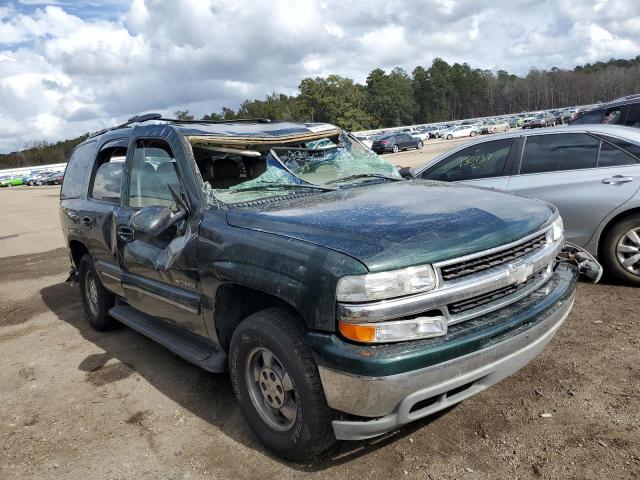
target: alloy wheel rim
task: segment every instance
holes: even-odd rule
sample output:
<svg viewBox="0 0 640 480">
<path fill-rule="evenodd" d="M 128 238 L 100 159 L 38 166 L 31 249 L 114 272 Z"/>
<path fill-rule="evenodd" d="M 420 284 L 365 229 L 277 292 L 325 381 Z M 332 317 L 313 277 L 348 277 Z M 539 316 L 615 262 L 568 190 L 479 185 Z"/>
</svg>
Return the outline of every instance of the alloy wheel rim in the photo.
<svg viewBox="0 0 640 480">
<path fill-rule="evenodd" d="M 245 380 L 252 403 L 262 419 L 273 429 L 279 431 L 286 431 L 292 428 L 297 418 L 299 398 L 291 378 L 278 358 L 268 349 L 264 347 L 256 347 L 247 356 L 245 372 Z"/>
<path fill-rule="evenodd" d="M 616 246 L 616 256 L 623 269 L 635 275 L 640 276 L 640 227 L 629 230 L 619 240 Z"/>
<path fill-rule="evenodd" d="M 98 296 L 97 287 L 94 276 L 91 271 L 88 271 L 85 281 L 85 295 L 91 312 L 94 316 L 98 316 Z"/>
</svg>

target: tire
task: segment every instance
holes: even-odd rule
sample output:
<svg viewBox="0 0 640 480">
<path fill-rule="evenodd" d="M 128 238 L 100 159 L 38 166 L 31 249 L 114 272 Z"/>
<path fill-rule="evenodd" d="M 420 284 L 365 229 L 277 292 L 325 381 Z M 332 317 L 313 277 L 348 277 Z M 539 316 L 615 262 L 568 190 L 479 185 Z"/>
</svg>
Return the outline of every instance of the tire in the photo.
<svg viewBox="0 0 640 480">
<path fill-rule="evenodd" d="M 392 147 L 392 152 L 394 153 L 398 153 L 399 149 L 398 145 L 395 145 L 395 143 Z"/>
<path fill-rule="evenodd" d="M 423 142 L 421 141 L 419 141 L 416 148 L 418 149 L 418 150 L 423 148 Z"/>
<path fill-rule="evenodd" d="M 305 328 L 300 320 L 292 314 L 280 308 L 271 308 L 250 315 L 237 328 L 232 337 L 229 353 L 230 371 L 233 388 L 243 414 L 251 429 L 264 446 L 280 457 L 297 462 L 307 461 L 316 457 L 335 442 L 331 421 L 332 413 L 326 402 L 317 367 L 306 339 Z M 275 404 L 288 406 L 289 417 L 284 416 Z"/>
<path fill-rule="evenodd" d="M 453 136 L 450 134 L 449 133 L 446 137 L 447 140 L 449 140 L 453 139 Z"/>
<path fill-rule="evenodd" d="M 470 133 L 470 137 L 474 137 L 476 134 L 476 132 L 475 131 L 471 131 Z"/>
<path fill-rule="evenodd" d="M 640 245 L 632 240 L 633 234 L 631 237 L 626 234 L 635 230 L 636 236 L 640 236 L 640 215 L 633 215 L 615 224 L 607 233 L 602 241 L 601 254 L 604 266 L 608 272 L 626 283 L 640 287 L 640 256 L 632 267 L 633 271 L 626 268 L 622 265 L 622 259 L 629 259 L 640 254 Z M 628 246 L 628 252 L 619 252 L 618 250 L 624 248 L 626 251 Z M 632 251 L 632 247 L 638 247 L 637 253 Z"/>
<path fill-rule="evenodd" d="M 110 317 L 108 313 L 114 304 L 114 297 L 106 291 L 96 273 L 93 260 L 90 255 L 85 254 L 80 261 L 79 270 L 79 283 L 82 303 L 89 323 L 95 330 L 102 331 L 106 331 L 111 329 L 116 325 L 116 321 Z M 93 289 L 90 283 L 93 279 Z"/>
</svg>

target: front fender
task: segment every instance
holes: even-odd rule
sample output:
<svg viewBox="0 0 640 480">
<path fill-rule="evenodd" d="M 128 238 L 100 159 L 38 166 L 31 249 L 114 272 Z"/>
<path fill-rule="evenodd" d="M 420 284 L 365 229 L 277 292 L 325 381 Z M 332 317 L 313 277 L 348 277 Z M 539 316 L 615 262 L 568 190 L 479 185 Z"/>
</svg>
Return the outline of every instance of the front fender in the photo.
<svg viewBox="0 0 640 480">
<path fill-rule="evenodd" d="M 364 265 L 351 257 L 327 248 L 303 241 L 269 233 L 231 226 L 221 222 L 211 223 L 210 218 L 205 220 L 201 226 L 198 256 L 201 261 L 200 266 L 203 294 L 211 299 L 216 298 L 217 289 L 224 284 L 234 284 L 251 288 L 275 296 L 292 306 L 304 320 L 310 329 L 330 332 L 335 331 L 336 287 L 338 278 L 345 275 L 362 274 L 367 272 Z"/>
</svg>

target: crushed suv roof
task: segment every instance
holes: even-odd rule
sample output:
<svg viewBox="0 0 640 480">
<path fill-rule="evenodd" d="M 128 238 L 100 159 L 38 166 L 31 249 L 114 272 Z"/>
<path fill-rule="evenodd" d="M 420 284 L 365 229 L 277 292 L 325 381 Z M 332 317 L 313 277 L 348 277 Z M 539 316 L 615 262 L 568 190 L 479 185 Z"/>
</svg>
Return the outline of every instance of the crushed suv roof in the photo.
<svg viewBox="0 0 640 480">
<path fill-rule="evenodd" d="M 170 119 L 164 118 L 158 113 L 151 113 L 132 117 L 125 123 L 95 133 L 88 138 L 100 136 L 110 132 L 126 130 L 132 125 L 152 121 L 171 125 L 185 135 L 193 138 L 204 137 L 208 140 L 215 138 L 244 140 L 248 139 L 285 141 L 289 139 L 298 139 L 302 137 L 316 137 L 320 134 L 331 135 L 340 133 L 340 129 L 334 125 L 323 123 L 303 123 L 272 121 L 268 119 L 241 119 L 225 121 L 185 120 Z"/>
</svg>

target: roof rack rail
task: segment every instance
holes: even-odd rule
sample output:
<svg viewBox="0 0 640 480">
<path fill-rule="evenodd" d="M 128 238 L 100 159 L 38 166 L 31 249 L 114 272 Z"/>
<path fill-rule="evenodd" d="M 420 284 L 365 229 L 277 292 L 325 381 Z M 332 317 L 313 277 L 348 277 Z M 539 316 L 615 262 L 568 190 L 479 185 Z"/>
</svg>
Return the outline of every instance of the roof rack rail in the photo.
<svg viewBox="0 0 640 480">
<path fill-rule="evenodd" d="M 237 123 L 272 123 L 273 120 L 266 118 L 242 118 L 230 120 L 185 120 L 165 118 L 159 118 L 158 120 L 166 121 L 174 123 L 199 124 L 214 124 Z"/>
<path fill-rule="evenodd" d="M 153 120 L 161 120 L 163 116 L 159 113 L 149 113 L 131 117 L 125 123 L 112 127 L 103 129 L 96 132 L 90 135 L 89 138 L 91 138 L 113 130 L 124 128 L 134 123 L 139 123 L 148 121 Z"/>
<path fill-rule="evenodd" d="M 113 130 L 124 128 L 134 123 L 140 123 L 153 120 L 164 121 L 174 123 L 199 124 L 214 124 L 237 123 L 247 123 L 251 122 L 256 123 L 271 123 L 273 120 L 266 118 L 252 118 L 228 120 L 185 120 L 165 118 L 159 113 L 149 113 L 131 117 L 126 122 L 116 126 L 103 129 L 89 135 L 89 138 L 91 138 Z"/>
</svg>

